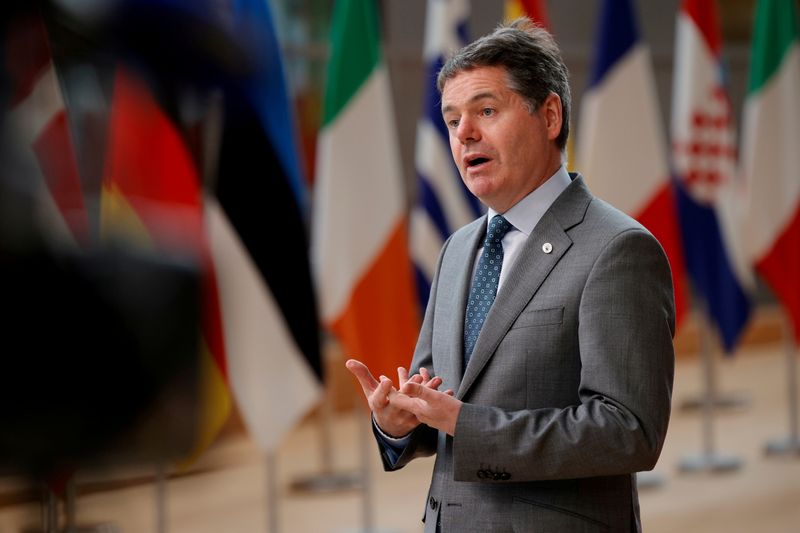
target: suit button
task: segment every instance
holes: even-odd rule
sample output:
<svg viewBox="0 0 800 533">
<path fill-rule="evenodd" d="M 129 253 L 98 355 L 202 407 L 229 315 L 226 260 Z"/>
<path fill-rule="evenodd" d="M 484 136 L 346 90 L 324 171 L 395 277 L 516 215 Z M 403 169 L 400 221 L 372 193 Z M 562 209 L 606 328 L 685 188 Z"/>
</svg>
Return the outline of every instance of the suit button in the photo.
<svg viewBox="0 0 800 533">
<path fill-rule="evenodd" d="M 435 511 L 436 510 L 438 506 L 438 502 L 437 501 L 434 497 L 430 497 L 429 502 L 430 509 Z"/>
<path fill-rule="evenodd" d="M 511 477 L 510 473 L 505 472 L 501 474 L 501 479 L 505 481 L 511 479 Z"/>
</svg>

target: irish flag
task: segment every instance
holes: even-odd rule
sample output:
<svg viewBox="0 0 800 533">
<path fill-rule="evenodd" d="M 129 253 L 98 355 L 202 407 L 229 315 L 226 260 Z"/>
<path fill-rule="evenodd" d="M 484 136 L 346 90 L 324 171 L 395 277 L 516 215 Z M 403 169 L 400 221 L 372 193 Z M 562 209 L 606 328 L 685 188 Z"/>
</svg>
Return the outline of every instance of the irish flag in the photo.
<svg viewBox="0 0 800 533">
<path fill-rule="evenodd" d="M 630 0 L 605 0 L 602 5 L 596 42 L 596 55 L 590 78 L 590 86 L 583 98 L 578 145 L 578 167 L 585 175 L 592 192 L 639 221 L 658 239 L 667 254 L 672 269 L 676 309 L 676 320 L 679 324 L 687 306 L 684 294 L 684 265 L 679 232 L 676 206 L 666 154 L 667 145 L 662 127 L 648 48 L 641 40 Z"/>
<path fill-rule="evenodd" d="M 396 366 L 409 364 L 418 331 L 418 319 L 407 240 L 404 190 L 387 68 L 383 61 L 380 43 L 378 14 L 374 0 L 342 0 L 335 3 L 331 33 L 331 54 L 327 74 L 323 124 L 318 141 L 317 170 L 312 233 L 312 258 L 322 318 L 327 328 L 340 340 L 347 355 L 364 361 L 375 374 L 396 375 Z"/>
<path fill-rule="evenodd" d="M 760 0 L 757 4 L 752 44 L 751 65 L 743 119 L 741 168 L 750 192 L 746 242 L 751 246 L 751 255 L 757 271 L 769 285 L 791 318 L 796 340 L 800 343 L 800 45 L 798 41 L 798 26 L 794 0 Z"/>
</svg>

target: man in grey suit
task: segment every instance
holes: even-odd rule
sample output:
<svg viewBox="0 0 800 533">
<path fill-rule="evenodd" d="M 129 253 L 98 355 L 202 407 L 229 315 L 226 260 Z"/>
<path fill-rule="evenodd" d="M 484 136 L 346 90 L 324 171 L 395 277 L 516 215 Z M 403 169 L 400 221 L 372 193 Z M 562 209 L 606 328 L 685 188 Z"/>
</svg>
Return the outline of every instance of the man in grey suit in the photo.
<svg viewBox="0 0 800 533">
<path fill-rule="evenodd" d="M 374 429 L 386 470 L 397 470 L 416 457 L 437 454 L 424 517 L 426 532 L 616 532 L 641 530 L 635 472 L 654 468 L 667 432 L 674 368 L 674 307 L 670 268 L 658 241 L 637 222 L 590 194 L 580 175 L 567 173 L 562 162 L 567 139 L 570 104 L 567 70 L 550 35 L 523 18 L 468 45 L 447 61 L 438 77 L 443 117 L 449 130 L 451 150 L 466 186 L 488 207 L 488 215 L 456 231 L 442 249 L 425 317 L 409 372 L 400 367 L 396 383 L 384 375 L 377 381 L 362 363 L 350 359 L 346 366 L 359 380 L 373 414 Z"/>
</svg>

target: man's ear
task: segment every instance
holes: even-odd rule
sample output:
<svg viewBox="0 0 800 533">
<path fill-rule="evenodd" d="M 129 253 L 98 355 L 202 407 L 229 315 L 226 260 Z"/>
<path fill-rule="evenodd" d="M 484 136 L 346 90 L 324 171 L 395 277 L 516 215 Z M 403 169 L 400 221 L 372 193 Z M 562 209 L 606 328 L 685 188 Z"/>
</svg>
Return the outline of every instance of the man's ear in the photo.
<svg viewBox="0 0 800 533">
<path fill-rule="evenodd" d="M 561 131 L 562 121 L 562 109 L 560 97 L 555 93 L 551 92 L 540 106 L 540 110 L 546 126 L 549 140 L 555 140 L 559 135 Z"/>
</svg>

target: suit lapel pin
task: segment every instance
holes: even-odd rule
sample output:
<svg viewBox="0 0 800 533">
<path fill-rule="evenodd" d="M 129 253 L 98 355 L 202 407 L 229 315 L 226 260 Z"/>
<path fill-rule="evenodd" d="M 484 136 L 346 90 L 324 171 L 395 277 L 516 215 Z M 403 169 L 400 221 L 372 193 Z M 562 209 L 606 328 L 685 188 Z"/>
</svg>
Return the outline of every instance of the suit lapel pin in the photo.
<svg viewBox="0 0 800 533">
<path fill-rule="evenodd" d="M 547 242 L 542 245 L 542 251 L 547 254 L 549 254 L 551 253 L 553 248 L 551 243 Z"/>
</svg>

